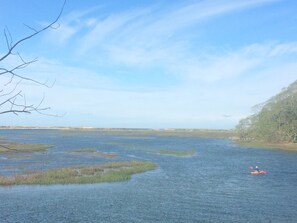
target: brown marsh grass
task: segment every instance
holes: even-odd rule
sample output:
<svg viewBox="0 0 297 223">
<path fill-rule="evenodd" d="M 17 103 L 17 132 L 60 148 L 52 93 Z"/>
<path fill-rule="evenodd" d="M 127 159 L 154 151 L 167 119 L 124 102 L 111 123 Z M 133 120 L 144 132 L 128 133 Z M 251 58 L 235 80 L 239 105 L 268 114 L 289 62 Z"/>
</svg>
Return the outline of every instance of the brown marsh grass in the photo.
<svg viewBox="0 0 297 223">
<path fill-rule="evenodd" d="M 95 158 L 99 156 L 101 157 L 108 158 L 113 158 L 117 157 L 117 154 L 111 153 L 102 152 L 98 150 L 95 148 L 85 148 L 81 149 L 78 149 L 70 151 L 73 153 L 91 153 L 93 158 Z"/>
<path fill-rule="evenodd" d="M 160 150 L 159 153 L 165 155 L 170 155 L 184 157 L 188 157 L 193 156 L 197 153 L 194 151 L 184 151 L 168 150 Z"/>
</svg>

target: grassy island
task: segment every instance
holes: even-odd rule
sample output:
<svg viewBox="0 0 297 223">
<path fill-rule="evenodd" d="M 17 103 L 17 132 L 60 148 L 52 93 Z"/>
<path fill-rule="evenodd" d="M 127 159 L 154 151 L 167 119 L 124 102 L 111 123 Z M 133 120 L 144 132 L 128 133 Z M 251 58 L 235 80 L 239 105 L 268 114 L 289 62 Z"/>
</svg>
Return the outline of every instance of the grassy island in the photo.
<svg viewBox="0 0 297 223">
<path fill-rule="evenodd" d="M 159 152 L 160 154 L 169 155 L 177 156 L 182 157 L 189 157 L 194 155 L 197 153 L 194 151 L 184 151 L 168 150 L 160 150 Z"/>
<path fill-rule="evenodd" d="M 52 145 L 42 144 L 27 144 L 12 142 L 0 142 L 0 153 L 7 153 L 12 154 L 10 153 L 27 152 L 39 152 L 47 149 L 53 147 Z"/>
<path fill-rule="evenodd" d="M 133 174 L 145 172 L 156 168 L 155 164 L 151 162 L 141 161 L 133 161 L 129 162 L 111 162 L 96 166 L 71 167 L 67 167 L 45 171 L 41 171 L 27 172 L 13 176 L 0 176 L 0 185 L 4 186 L 15 185 L 31 185 L 35 184 L 39 185 L 60 184 L 83 184 L 90 183 L 109 182 L 122 181 L 129 180 Z"/>
<path fill-rule="evenodd" d="M 113 158 L 117 157 L 117 154 L 111 153 L 102 152 L 98 150 L 95 148 L 85 148 L 81 149 L 78 149 L 70 151 L 73 153 L 88 153 L 92 154 L 92 157 L 95 157 L 100 156 L 106 158 Z"/>
<path fill-rule="evenodd" d="M 82 148 L 84 149 L 79 149 L 73 150 L 70 152 L 77 153 L 92 153 L 97 152 L 97 149 L 95 148 Z"/>
</svg>

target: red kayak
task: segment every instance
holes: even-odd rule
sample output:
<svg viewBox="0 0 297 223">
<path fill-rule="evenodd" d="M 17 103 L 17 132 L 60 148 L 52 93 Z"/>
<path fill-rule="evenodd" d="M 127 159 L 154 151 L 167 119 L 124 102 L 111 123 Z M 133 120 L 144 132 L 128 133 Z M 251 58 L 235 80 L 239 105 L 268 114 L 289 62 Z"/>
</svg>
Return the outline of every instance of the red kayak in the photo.
<svg viewBox="0 0 297 223">
<path fill-rule="evenodd" d="M 262 171 L 254 171 L 250 173 L 253 175 L 265 174 L 268 172 L 264 170 L 260 170 Z"/>
</svg>

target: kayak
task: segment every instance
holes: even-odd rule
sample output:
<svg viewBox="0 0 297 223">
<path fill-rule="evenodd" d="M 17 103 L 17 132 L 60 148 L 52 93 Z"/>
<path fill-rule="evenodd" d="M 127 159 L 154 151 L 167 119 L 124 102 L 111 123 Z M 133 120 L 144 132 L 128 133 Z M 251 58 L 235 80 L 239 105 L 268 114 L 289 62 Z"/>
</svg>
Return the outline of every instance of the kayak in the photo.
<svg viewBox="0 0 297 223">
<path fill-rule="evenodd" d="M 253 175 L 265 174 L 268 172 L 264 170 L 260 170 L 262 171 L 254 171 L 250 173 Z"/>
</svg>

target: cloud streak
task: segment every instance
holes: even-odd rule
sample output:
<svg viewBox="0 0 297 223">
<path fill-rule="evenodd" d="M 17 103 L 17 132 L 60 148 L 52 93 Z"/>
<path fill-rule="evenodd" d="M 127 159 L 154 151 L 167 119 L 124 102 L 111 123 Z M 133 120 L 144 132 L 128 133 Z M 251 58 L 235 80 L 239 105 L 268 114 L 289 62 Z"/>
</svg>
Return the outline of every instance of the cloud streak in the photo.
<svg viewBox="0 0 297 223">
<path fill-rule="evenodd" d="M 258 0 L 236 1 L 227 0 L 223 1 L 202 1 L 195 3 L 164 5 L 160 3 L 155 5 L 131 10 L 127 10 L 120 13 L 107 15 L 99 19 L 94 19 L 91 15 L 88 17 L 94 10 L 86 10 L 82 12 L 69 14 L 63 21 L 61 25 L 61 29 L 55 32 L 54 40 L 64 44 L 69 38 L 78 33 L 82 36 L 78 41 L 76 47 L 80 55 L 98 52 L 97 56 L 100 59 L 113 60 L 124 65 L 143 65 L 152 64 L 161 59 L 164 58 L 164 54 L 171 55 L 174 53 L 181 53 L 181 50 L 176 51 L 175 46 L 178 45 L 184 48 L 189 46 L 187 35 L 185 30 L 204 20 L 229 13 L 264 4 L 273 2 L 276 0 Z M 180 35 L 184 37 L 180 40 Z M 102 7 L 97 8 L 102 10 Z"/>
<path fill-rule="evenodd" d="M 100 61 L 111 66 L 136 67 L 144 68 L 155 66 L 170 72 L 176 73 L 175 69 L 180 70 L 179 75 L 196 76 L 202 80 L 211 81 L 217 81 L 224 77 L 224 75 L 220 75 L 215 71 L 223 66 L 230 77 L 233 77 L 244 72 L 258 63 L 255 59 L 251 59 L 242 55 L 237 55 L 227 52 L 227 56 L 215 58 L 215 57 L 205 60 L 199 55 L 189 53 L 189 49 L 193 43 L 185 30 L 193 26 L 201 21 L 225 14 L 273 2 L 268 0 L 256 1 L 229 1 L 204 1 L 192 4 L 168 6 L 156 5 L 150 7 L 108 15 L 100 20 L 93 21 L 92 26 L 87 29 L 78 43 L 78 52 L 80 56 L 87 55 L 95 62 Z M 208 67 L 210 60 L 213 65 L 211 69 L 207 70 L 207 74 L 203 74 L 204 66 Z M 87 19 L 83 22 L 86 24 Z"/>
</svg>

